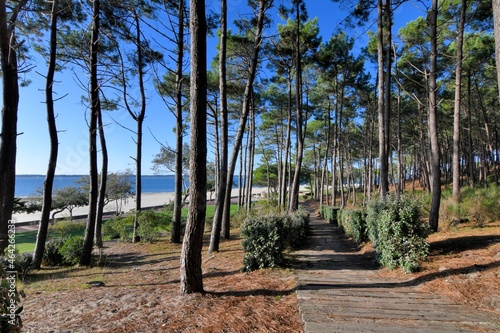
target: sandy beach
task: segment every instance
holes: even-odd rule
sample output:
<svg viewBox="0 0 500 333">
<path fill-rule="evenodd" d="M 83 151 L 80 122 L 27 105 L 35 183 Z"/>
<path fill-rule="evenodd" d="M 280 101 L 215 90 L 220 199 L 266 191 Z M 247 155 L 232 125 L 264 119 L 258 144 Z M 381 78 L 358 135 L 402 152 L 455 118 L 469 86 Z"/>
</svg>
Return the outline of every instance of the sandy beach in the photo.
<svg viewBox="0 0 500 333">
<path fill-rule="evenodd" d="M 145 209 L 153 207 L 160 207 L 174 201 L 174 192 L 156 192 L 154 193 L 143 193 L 141 198 L 142 202 L 142 207 Z M 13 214 L 13 219 L 16 223 L 27 222 L 33 222 L 34 225 L 39 221 L 41 213 L 42 212 Z M 135 198 L 132 197 L 122 204 L 122 212 L 128 212 L 135 209 Z M 84 216 L 88 214 L 88 209 L 87 205 L 82 207 L 77 207 L 73 209 L 73 217 Z M 104 207 L 104 212 L 116 212 L 116 207 L 114 200 Z M 252 196 L 260 196 L 267 190 L 264 188 L 252 188 Z M 56 215 L 57 218 L 69 217 L 69 211 L 66 210 Z M 232 197 L 238 197 L 238 188 L 232 190 Z M 213 194 L 207 193 L 207 200 L 215 197 Z"/>
</svg>

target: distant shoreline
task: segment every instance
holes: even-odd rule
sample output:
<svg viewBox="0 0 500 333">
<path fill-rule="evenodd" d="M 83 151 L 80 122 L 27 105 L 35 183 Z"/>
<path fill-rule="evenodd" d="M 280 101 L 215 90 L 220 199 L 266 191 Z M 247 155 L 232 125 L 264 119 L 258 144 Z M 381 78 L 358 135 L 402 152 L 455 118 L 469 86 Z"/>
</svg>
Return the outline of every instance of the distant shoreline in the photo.
<svg viewBox="0 0 500 333">
<path fill-rule="evenodd" d="M 141 197 L 142 207 L 144 209 L 155 207 L 161 207 L 172 202 L 175 197 L 175 192 L 143 192 Z M 42 212 L 35 212 L 33 213 L 25 213 L 13 214 L 13 220 L 17 223 L 26 222 L 38 223 Z M 127 203 L 122 204 L 122 212 L 128 212 L 135 209 L 135 196 L 127 199 Z M 88 214 L 88 206 L 84 206 L 82 207 L 77 207 L 73 209 L 73 216 L 79 216 Z M 267 190 L 266 188 L 258 187 L 252 187 L 252 196 L 262 196 Z M 116 212 L 116 207 L 113 201 L 104 207 L 104 212 Z M 69 212 L 66 210 L 56 215 L 56 218 L 69 217 Z M 234 188 L 231 195 L 233 197 L 237 197 L 239 189 Z M 210 198 L 210 193 L 207 191 L 207 204 Z M 215 196 L 212 194 L 212 201 Z"/>
</svg>

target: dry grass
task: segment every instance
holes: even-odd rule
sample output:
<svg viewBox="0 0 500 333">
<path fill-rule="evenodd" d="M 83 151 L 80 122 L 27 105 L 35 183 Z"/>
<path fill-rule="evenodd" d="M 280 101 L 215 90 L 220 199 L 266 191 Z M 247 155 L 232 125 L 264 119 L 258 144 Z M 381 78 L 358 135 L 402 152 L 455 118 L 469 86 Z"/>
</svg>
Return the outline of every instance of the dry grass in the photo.
<svg viewBox="0 0 500 333">
<path fill-rule="evenodd" d="M 289 270 L 263 270 L 250 273 L 241 273 L 243 252 L 240 238 L 222 243 L 220 253 L 208 255 L 204 248 L 204 294 L 181 296 L 179 290 L 179 260 L 180 246 L 171 244 L 165 241 L 154 244 L 139 244 L 111 243 L 106 250 L 108 263 L 105 267 L 66 269 L 46 269 L 38 271 L 25 284 L 24 288 L 28 296 L 24 303 L 23 319 L 26 332 L 115 332 L 301 332 L 303 328 L 298 312 L 297 301 L 294 291 L 296 282 Z M 104 282 L 105 287 L 89 288 L 84 283 L 97 280 Z"/>
</svg>

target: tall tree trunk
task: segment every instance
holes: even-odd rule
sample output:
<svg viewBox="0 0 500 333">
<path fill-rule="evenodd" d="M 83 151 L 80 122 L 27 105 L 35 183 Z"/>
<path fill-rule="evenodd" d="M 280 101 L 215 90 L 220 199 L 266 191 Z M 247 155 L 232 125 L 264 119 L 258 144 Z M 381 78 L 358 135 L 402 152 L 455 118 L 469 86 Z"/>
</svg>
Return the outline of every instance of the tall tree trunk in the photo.
<svg viewBox="0 0 500 333">
<path fill-rule="evenodd" d="M 49 59 L 45 90 L 46 100 L 47 121 L 50 140 L 50 146 L 49 161 L 45 180 L 43 186 L 43 201 L 41 215 L 33 257 L 33 265 L 35 269 L 39 269 L 42 262 L 50 219 L 50 213 L 52 206 L 52 199 L 53 183 L 57 164 L 58 150 L 58 137 L 55 116 L 53 94 L 54 75 L 56 66 L 57 34 L 57 23 L 59 7 L 59 0 L 53 0 L 51 14 L 50 40 Z"/>
<path fill-rule="evenodd" d="M 385 146 L 384 151 L 385 156 L 384 160 L 385 166 L 380 168 L 384 170 L 384 177 L 386 177 L 385 183 L 381 188 L 386 194 L 389 190 L 389 158 L 391 158 L 390 166 L 392 171 L 392 153 L 390 143 L 391 96 L 392 69 L 392 58 L 391 54 L 392 46 L 392 7 L 391 0 L 386 0 L 385 7 L 385 21 L 386 25 L 385 48 L 385 74 L 384 78 L 385 82 L 384 95 L 384 136 L 385 134 L 384 142 Z M 395 180 L 393 176 L 391 180 Z M 383 178 L 381 175 L 381 181 Z M 385 194 L 381 195 L 385 197 Z"/>
<path fill-rule="evenodd" d="M 256 29 L 253 52 L 244 92 L 242 110 L 238 127 L 234 141 L 233 149 L 230 160 L 227 177 L 227 182 L 222 223 L 222 234 L 225 239 L 230 239 L 230 215 L 231 193 L 233 181 L 233 177 L 239 151 L 240 150 L 243 137 L 250 108 L 253 85 L 257 69 L 259 54 L 262 45 L 262 35 L 265 17 L 265 13 L 272 5 L 273 1 L 260 0 L 259 5 L 259 11 L 256 25 Z"/>
<path fill-rule="evenodd" d="M 398 182 L 397 180 L 396 192 L 399 197 L 403 191 L 403 186 L 405 179 L 403 176 L 403 159 L 402 142 L 401 119 L 401 87 L 399 83 L 396 48 L 394 48 L 394 53 L 395 73 L 395 79 L 397 83 L 397 161 L 397 170 L 398 170 L 397 174 Z"/>
<path fill-rule="evenodd" d="M 17 43 L 15 31 L 15 26 L 18 14 L 26 4 L 27 0 L 18 1 L 15 7 L 11 9 L 11 15 L 7 18 L 6 6 L 6 2 L 1 0 L 0 7 L 0 51 L 2 78 L 2 102 L 3 104 L 1 113 L 2 121 L 0 140 L 0 230 L 0 253 L 2 253 L 8 244 L 8 228 L 11 221 L 14 203 L 15 187 L 15 173 L 17 141 L 17 118 L 19 98 L 18 73 L 17 60 Z"/>
<path fill-rule="evenodd" d="M 137 242 L 141 240 L 138 234 L 139 224 L 138 218 L 142 207 L 142 152 L 143 130 L 143 123 L 146 111 L 146 100 L 144 84 L 144 73 L 143 69 L 145 61 L 143 55 L 142 38 L 141 40 L 142 32 L 140 26 L 140 22 L 139 15 L 134 12 L 134 16 L 136 32 L 136 44 L 138 78 L 139 90 L 141 99 L 140 104 L 140 110 L 138 114 L 134 114 L 129 108 L 129 114 L 130 112 L 137 123 L 136 152 L 135 160 L 136 168 L 136 194 L 135 215 L 133 231 L 133 242 Z"/>
<path fill-rule="evenodd" d="M 99 106 L 98 113 L 98 129 L 102 160 L 101 171 L 101 175 L 99 187 L 98 201 L 97 206 L 95 232 L 95 240 L 96 244 L 99 248 L 103 248 L 102 229 L 102 221 L 103 217 L 104 207 L 106 203 L 106 191 L 108 171 L 108 154 L 103 122 L 102 117 L 102 111 Z"/>
<path fill-rule="evenodd" d="M 497 75 L 497 87 L 500 88 L 500 0 L 492 0 L 493 13 L 494 25 L 495 49 L 495 56 Z M 496 156 L 495 165 L 494 172 L 495 170 L 495 177 L 497 185 L 499 184 L 498 177 L 500 170 L 498 169 L 499 159 L 498 147 L 499 143 L 498 136 L 498 131 L 495 131 L 496 137 L 497 146 L 495 150 L 497 152 Z M 499 96 L 500 98 L 500 89 L 498 89 Z"/>
<path fill-rule="evenodd" d="M 436 93 L 437 89 L 436 85 L 437 75 L 437 13 L 438 9 L 437 0 L 432 0 L 432 8 L 429 15 L 430 37 L 430 62 L 429 85 L 429 111 L 428 115 L 429 129 L 429 134 L 431 162 L 432 185 L 431 186 L 432 196 L 429 220 L 429 225 L 434 232 L 438 230 L 439 211 L 441 196 L 441 184 L 440 155 L 438 140 L 437 117 L 437 100 Z"/>
<path fill-rule="evenodd" d="M 467 105 L 466 109 L 467 127 L 467 166 L 468 182 L 470 187 L 474 187 L 476 182 L 475 172 L 474 165 L 474 149 L 473 145 L 472 122 L 472 102 L 471 85 L 472 87 L 471 80 L 471 75 L 470 70 L 468 70 L 467 77 Z"/>
<path fill-rule="evenodd" d="M 461 97 L 461 85 L 463 53 L 463 42 L 465 22 L 467 6 L 467 0 L 462 0 L 462 6 L 460 14 L 460 20 L 458 30 L 457 43 L 455 81 L 455 96 L 454 107 L 453 130 L 453 144 L 452 173 L 453 171 L 452 180 L 453 187 L 452 190 L 452 197 L 455 202 L 460 202 L 460 119 Z"/>
<path fill-rule="evenodd" d="M 249 137 L 248 152 L 247 175 L 245 183 L 246 187 L 246 210 L 250 211 L 251 207 L 252 197 L 253 175 L 254 162 L 255 148 L 255 133 L 256 129 L 255 118 L 255 104 L 252 98 L 252 104 L 250 116 L 250 126 Z"/>
<path fill-rule="evenodd" d="M 380 189 L 380 193 L 381 197 L 385 197 L 389 190 L 388 187 L 388 157 L 386 137 L 387 137 L 385 132 L 386 128 L 386 124 L 384 104 L 384 66 L 383 58 L 384 42 L 383 17 L 383 4 L 382 0 L 378 0 L 378 30 L 377 34 L 378 40 L 378 111 L 379 137 L 379 145 L 380 173 L 379 177 Z M 386 75 L 390 75 L 390 73 L 386 73 Z M 389 90 L 389 87 L 385 88 Z"/>
<path fill-rule="evenodd" d="M 296 114 L 296 136 L 297 146 L 295 168 L 290 197 L 290 210 L 295 212 L 298 208 L 298 201 L 300 182 L 300 174 L 302 165 L 304 145 L 303 126 L 304 121 L 303 117 L 302 102 L 302 63 L 300 45 L 300 34 L 301 30 L 300 27 L 301 23 L 300 18 L 300 10 L 299 1 L 296 1 L 296 29 L 296 41 L 295 45 L 296 51 Z"/>
<path fill-rule="evenodd" d="M 181 221 L 182 199 L 183 167 L 183 136 L 184 132 L 182 100 L 183 74 L 184 38 L 184 0 L 180 0 L 178 10 L 178 26 L 177 39 L 178 43 L 177 48 L 176 91 L 176 144 L 175 167 L 175 184 L 174 205 L 173 220 L 170 240 L 173 243 L 181 243 Z"/>
<path fill-rule="evenodd" d="M 290 154 L 291 140 L 292 118 L 292 111 L 291 113 L 292 105 L 292 87 L 291 70 L 292 69 L 288 68 L 288 95 L 287 118 L 287 129 L 286 133 L 285 146 L 284 148 L 285 152 L 283 160 L 281 187 L 280 190 L 280 207 L 286 210 L 287 194 L 287 189 L 289 180 L 288 173 L 288 162 Z"/>
<path fill-rule="evenodd" d="M 190 144 L 191 148 L 190 155 L 190 193 L 188 219 L 181 252 L 180 287 L 181 294 L 187 294 L 199 292 L 203 292 L 202 265 L 202 247 L 206 208 L 206 186 L 207 178 L 206 173 L 207 151 L 206 100 L 207 79 L 206 66 L 206 33 L 205 0 L 190 0 L 190 8 L 191 56 L 190 109 L 191 125 Z"/>
<path fill-rule="evenodd" d="M 213 221 L 209 248 L 209 252 L 219 251 L 219 247 L 222 219 L 223 214 L 227 183 L 228 165 L 228 122 L 227 99 L 227 26 L 227 0 L 221 0 L 221 27 L 220 38 L 219 61 L 219 73 L 220 75 L 219 86 L 221 109 L 221 146 L 220 169 L 218 180 L 218 184 L 215 205 L 215 209 Z"/>
<path fill-rule="evenodd" d="M 90 177 L 89 202 L 89 208 L 85 233 L 83 249 L 79 264 L 82 266 L 89 266 L 91 263 L 91 258 L 94 241 L 96 218 L 98 191 L 97 149 L 97 118 L 100 111 L 99 88 L 97 75 L 99 36 L 99 32 L 100 0 L 94 0 L 93 7 L 93 19 L 90 52 L 90 104 L 89 137 L 89 158 L 90 169 L 89 173 Z"/>
</svg>

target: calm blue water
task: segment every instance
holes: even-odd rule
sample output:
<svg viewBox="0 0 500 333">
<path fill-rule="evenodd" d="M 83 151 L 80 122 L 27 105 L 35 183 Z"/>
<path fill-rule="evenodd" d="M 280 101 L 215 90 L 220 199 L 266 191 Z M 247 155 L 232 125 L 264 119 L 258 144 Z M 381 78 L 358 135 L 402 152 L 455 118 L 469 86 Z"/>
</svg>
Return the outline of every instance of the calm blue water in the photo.
<svg viewBox="0 0 500 333">
<path fill-rule="evenodd" d="M 142 192 L 174 192 L 174 187 L 175 175 L 156 175 L 152 176 L 142 176 Z M 37 189 L 42 189 L 45 176 L 41 175 L 16 175 L 16 187 L 15 196 L 19 197 L 22 196 L 27 196 L 36 195 Z M 56 175 L 54 181 L 54 190 L 68 186 L 78 186 L 77 181 L 83 177 L 87 177 L 89 176 L 75 175 Z M 135 176 L 131 176 L 130 181 L 135 185 Z"/>
<path fill-rule="evenodd" d="M 175 192 L 175 175 L 149 175 L 147 176 L 142 176 L 142 193 L 151 192 Z M 41 175 L 16 175 L 16 187 L 15 196 L 18 197 L 37 195 L 37 190 L 42 190 L 45 176 Z M 77 175 L 56 175 L 54 181 L 54 189 L 63 188 L 67 186 L 80 186 L 76 181 L 89 176 Z M 135 185 L 135 176 L 129 176 L 131 183 Z M 233 186 L 236 187 L 238 183 L 237 177 L 234 177 Z M 186 184 L 188 184 L 188 179 L 186 179 Z"/>
</svg>

